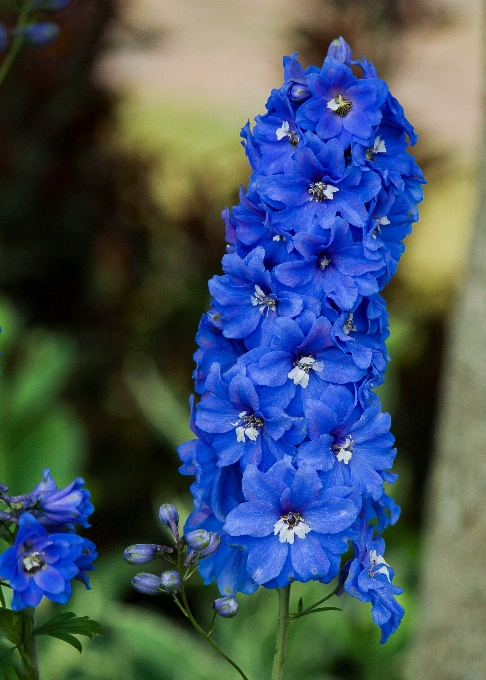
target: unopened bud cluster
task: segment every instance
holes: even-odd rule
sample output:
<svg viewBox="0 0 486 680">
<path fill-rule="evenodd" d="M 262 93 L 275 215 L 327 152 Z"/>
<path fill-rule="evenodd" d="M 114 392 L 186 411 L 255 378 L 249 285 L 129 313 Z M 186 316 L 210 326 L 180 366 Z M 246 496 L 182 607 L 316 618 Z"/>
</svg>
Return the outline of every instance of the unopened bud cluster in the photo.
<svg viewBox="0 0 486 680">
<path fill-rule="evenodd" d="M 170 532 L 174 541 L 174 547 L 157 544 L 134 544 L 124 550 L 124 559 L 128 564 L 137 565 L 150 563 L 159 557 L 163 557 L 176 566 L 179 570 L 169 570 L 162 572 L 160 576 L 150 573 L 139 573 L 132 580 L 133 587 L 141 593 L 153 595 L 161 593 L 176 595 L 179 591 L 181 586 L 181 576 L 179 572 L 181 568 L 189 568 L 192 564 L 213 554 L 218 550 L 220 543 L 219 534 L 201 529 L 190 531 L 181 537 L 179 533 L 179 516 L 175 507 L 170 504 L 164 504 L 159 509 L 159 518 L 162 523 Z"/>
</svg>

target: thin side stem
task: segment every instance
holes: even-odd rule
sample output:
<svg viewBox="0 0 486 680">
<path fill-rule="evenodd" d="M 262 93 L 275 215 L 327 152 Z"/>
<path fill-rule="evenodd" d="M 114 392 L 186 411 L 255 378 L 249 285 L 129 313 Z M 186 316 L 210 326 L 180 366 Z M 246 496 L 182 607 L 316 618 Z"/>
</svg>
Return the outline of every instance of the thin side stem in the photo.
<svg viewBox="0 0 486 680">
<path fill-rule="evenodd" d="M 39 674 L 37 652 L 37 637 L 31 635 L 32 631 L 35 626 L 35 608 L 27 607 L 22 613 L 22 643 L 23 653 L 21 652 L 25 667 L 26 673 L 26 680 L 39 680 Z"/>
<path fill-rule="evenodd" d="M 276 641 L 274 659 L 271 680 L 282 680 L 283 676 L 285 656 L 289 619 L 290 585 L 289 583 L 284 589 L 278 589 L 279 608 L 278 611 L 278 619 Z"/>
<path fill-rule="evenodd" d="M 243 680 L 249 680 L 240 667 L 227 655 L 221 649 L 210 636 L 212 631 L 212 630 L 208 633 L 198 624 L 191 611 L 185 592 L 184 580 L 182 577 L 181 582 L 180 592 L 187 617 L 188 617 L 194 627 L 209 643 L 230 665 L 234 667 Z M 178 558 L 179 574 L 182 567 L 182 550 L 179 549 L 178 554 Z"/>
<path fill-rule="evenodd" d="M 24 41 L 22 36 L 17 34 L 13 39 L 9 50 L 0 67 L 0 85 L 2 84 L 11 67 L 18 55 Z M 24 0 L 20 10 L 16 27 L 16 30 L 21 29 L 26 23 L 31 8 L 32 0 Z"/>
<path fill-rule="evenodd" d="M 325 597 L 318 601 L 301 612 L 296 614 L 290 614 L 290 623 L 296 621 L 303 616 L 309 613 L 317 607 L 323 603 L 327 601 L 333 596 L 339 592 L 343 587 L 343 583 L 338 583 L 335 589 L 329 594 Z"/>
</svg>

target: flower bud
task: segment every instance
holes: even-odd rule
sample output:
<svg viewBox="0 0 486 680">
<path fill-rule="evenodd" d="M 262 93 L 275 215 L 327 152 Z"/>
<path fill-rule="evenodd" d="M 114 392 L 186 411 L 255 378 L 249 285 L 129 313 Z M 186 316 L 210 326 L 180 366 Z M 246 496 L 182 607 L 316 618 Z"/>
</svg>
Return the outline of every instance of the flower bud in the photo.
<svg viewBox="0 0 486 680">
<path fill-rule="evenodd" d="M 60 33 L 60 29 L 58 25 L 52 22 L 40 22 L 24 26 L 15 33 L 22 36 L 27 43 L 35 47 L 45 47 L 50 45 L 58 39 Z"/>
<path fill-rule="evenodd" d="M 221 541 L 220 537 L 217 533 L 213 532 L 209 532 L 210 538 L 210 542 L 208 546 L 199 552 L 199 558 L 201 559 L 209 556 L 216 552 L 220 545 Z"/>
<path fill-rule="evenodd" d="M 201 551 L 205 549 L 209 546 L 211 542 L 211 538 L 210 533 L 203 529 L 198 529 L 190 532 L 184 535 L 184 539 L 187 545 L 190 550 Z"/>
<path fill-rule="evenodd" d="M 346 42 L 342 36 L 333 40 L 330 44 L 327 55 L 348 66 L 350 64 L 352 57 L 352 51 L 350 47 Z"/>
<path fill-rule="evenodd" d="M 160 552 L 173 552 L 173 549 L 165 546 L 154 544 L 135 544 L 128 547 L 124 552 L 124 560 L 130 564 L 143 564 L 148 563 L 156 559 Z"/>
<path fill-rule="evenodd" d="M 180 587 L 180 574 L 176 571 L 166 571 L 161 574 L 161 587 L 163 591 L 168 594 L 174 594 L 178 592 Z"/>
<path fill-rule="evenodd" d="M 177 511 L 175 507 L 171 504 L 163 504 L 159 509 L 159 518 L 162 523 L 169 528 L 175 539 L 178 540 L 179 538 L 178 528 L 179 522 L 179 516 Z"/>
<path fill-rule="evenodd" d="M 290 87 L 289 92 L 289 98 L 291 102 L 295 105 L 299 105 L 311 97 L 311 91 L 305 83 L 294 82 Z"/>
<path fill-rule="evenodd" d="M 138 573 L 132 580 L 132 584 L 135 589 L 139 592 L 145 594 L 153 595 L 162 592 L 162 583 L 161 578 L 153 574 L 149 573 Z"/>
<path fill-rule="evenodd" d="M 239 605 L 237 601 L 232 597 L 224 597 L 217 599 L 213 602 L 212 607 L 216 610 L 218 614 L 224 618 L 232 618 L 236 616 L 239 609 Z"/>
</svg>

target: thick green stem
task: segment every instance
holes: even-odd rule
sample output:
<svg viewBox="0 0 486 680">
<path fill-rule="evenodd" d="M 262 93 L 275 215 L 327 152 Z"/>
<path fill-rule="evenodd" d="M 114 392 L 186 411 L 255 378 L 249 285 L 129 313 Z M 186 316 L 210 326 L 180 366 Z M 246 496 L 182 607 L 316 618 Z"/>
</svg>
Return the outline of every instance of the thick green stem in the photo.
<svg viewBox="0 0 486 680">
<path fill-rule="evenodd" d="M 284 665 L 289 619 L 290 584 L 282 589 L 278 589 L 279 606 L 277 632 L 274 659 L 271 680 L 282 680 L 283 676 Z"/>
<path fill-rule="evenodd" d="M 19 53 L 24 41 L 23 37 L 17 33 L 13 39 L 9 50 L 0 67 L 0 85 L 1 85 Z M 18 18 L 16 29 L 17 31 L 26 25 L 32 3 L 32 0 L 24 0 Z"/>
<path fill-rule="evenodd" d="M 39 675 L 37 653 L 37 637 L 30 635 L 35 626 L 35 608 L 27 607 L 22 613 L 22 649 L 19 648 L 25 666 L 26 676 L 26 680 L 39 680 Z"/>
</svg>

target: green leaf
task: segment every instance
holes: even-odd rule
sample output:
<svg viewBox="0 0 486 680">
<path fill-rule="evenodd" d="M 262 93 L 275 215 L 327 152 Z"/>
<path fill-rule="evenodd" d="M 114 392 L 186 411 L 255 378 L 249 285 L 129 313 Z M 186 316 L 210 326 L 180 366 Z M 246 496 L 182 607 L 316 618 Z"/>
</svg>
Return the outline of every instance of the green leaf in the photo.
<svg viewBox="0 0 486 680">
<path fill-rule="evenodd" d="M 298 613 L 300 614 L 303 610 L 303 599 L 302 596 L 299 600 L 298 605 Z"/>
<path fill-rule="evenodd" d="M 61 612 L 44 624 L 33 629 L 32 635 L 46 635 L 60 639 L 73 646 L 81 653 L 82 651 L 82 645 L 78 639 L 73 635 L 82 635 L 92 639 L 93 635 L 101 634 L 101 629 L 99 623 L 91 619 L 87 616 L 81 617 L 77 617 L 75 613 L 71 612 Z"/>
<path fill-rule="evenodd" d="M 319 608 L 313 609 L 306 613 L 305 615 L 326 611 L 343 611 L 342 609 L 335 607 L 321 607 L 323 608 Z"/>
<path fill-rule="evenodd" d="M 0 678 L 6 677 L 7 671 L 11 664 L 13 652 L 18 648 L 16 647 L 11 647 L 11 648 L 1 653 L 0 654 Z"/>
<path fill-rule="evenodd" d="M 10 610 L 2 607 L 0 610 L 0 630 L 10 642 L 17 646 L 22 643 L 21 631 L 19 630 L 21 623 L 20 615 L 16 614 Z"/>
</svg>

